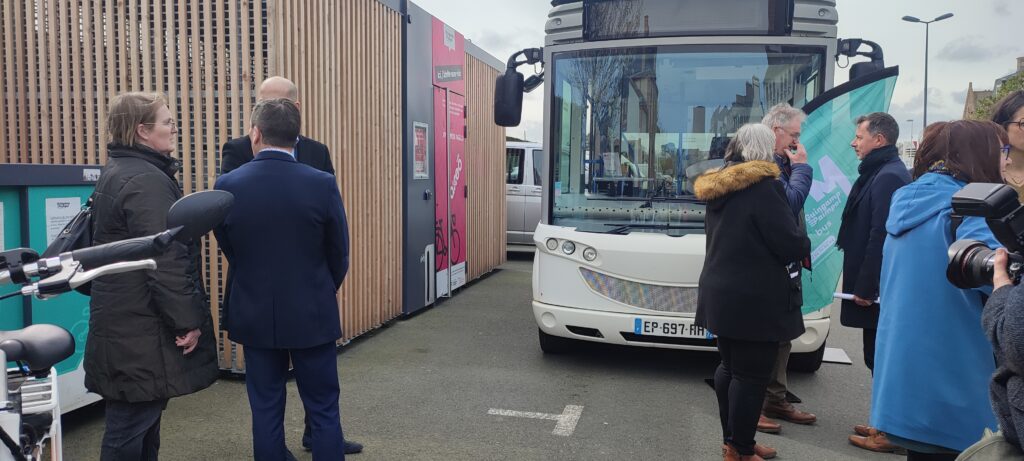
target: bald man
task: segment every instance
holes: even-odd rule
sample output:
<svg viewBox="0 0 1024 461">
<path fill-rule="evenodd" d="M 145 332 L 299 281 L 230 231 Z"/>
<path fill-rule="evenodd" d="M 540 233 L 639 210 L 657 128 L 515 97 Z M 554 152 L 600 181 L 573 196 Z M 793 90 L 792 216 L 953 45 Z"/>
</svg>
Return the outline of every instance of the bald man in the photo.
<svg viewBox="0 0 1024 461">
<path fill-rule="evenodd" d="M 333 175 L 335 174 L 331 159 L 329 150 L 326 145 L 306 137 L 300 135 L 295 146 L 295 155 L 297 161 Z M 227 173 L 254 159 L 249 135 L 227 141 L 222 147 L 221 174 Z M 283 77 L 276 76 L 266 79 L 260 86 L 257 96 L 259 100 L 283 98 L 291 100 L 301 109 L 298 90 L 293 82 Z"/>
<path fill-rule="evenodd" d="M 329 151 L 326 145 L 309 138 L 300 135 L 296 141 L 294 152 L 297 161 L 327 173 L 335 174 Z M 249 135 L 230 140 L 223 145 L 221 153 L 221 175 L 225 174 L 253 160 L 253 148 Z M 275 76 L 262 81 L 257 96 L 258 100 L 262 100 L 284 98 L 292 101 L 301 110 L 298 90 L 295 84 L 287 78 Z M 363 447 L 360 443 L 345 440 L 344 445 L 345 454 L 352 454 L 361 452 Z M 303 448 L 308 452 L 311 448 L 311 431 L 307 419 L 302 440 Z M 226 289 L 222 305 L 221 326 L 226 325 L 229 312 L 227 291 Z M 232 276 L 229 268 L 227 286 L 231 284 Z M 287 461 L 294 459 L 289 451 Z"/>
</svg>

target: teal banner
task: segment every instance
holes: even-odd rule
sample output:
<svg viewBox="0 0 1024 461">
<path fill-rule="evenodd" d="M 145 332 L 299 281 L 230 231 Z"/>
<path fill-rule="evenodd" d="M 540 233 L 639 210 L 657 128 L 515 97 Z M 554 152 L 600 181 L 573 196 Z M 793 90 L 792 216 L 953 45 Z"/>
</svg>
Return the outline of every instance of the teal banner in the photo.
<svg viewBox="0 0 1024 461">
<path fill-rule="evenodd" d="M 842 272 L 843 254 L 835 245 L 843 211 L 849 192 L 858 175 L 859 162 L 850 144 L 855 134 L 857 117 L 873 112 L 887 112 L 898 75 L 898 68 L 892 67 L 834 88 L 808 103 L 804 108 L 808 115 L 802 127 L 801 139 L 808 153 L 808 162 L 814 169 L 812 186 L 804 208 L 807 230 L 811 243 L 812 270 L 803 272 L 804 303 L 802 310 L 805 315 L 831 305 Z"/>
</svg>

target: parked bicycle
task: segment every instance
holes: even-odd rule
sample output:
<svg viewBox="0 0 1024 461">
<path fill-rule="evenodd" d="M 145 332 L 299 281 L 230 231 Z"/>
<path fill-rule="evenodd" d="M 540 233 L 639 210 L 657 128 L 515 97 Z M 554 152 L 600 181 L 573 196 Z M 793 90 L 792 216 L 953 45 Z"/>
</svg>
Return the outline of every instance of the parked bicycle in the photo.
<svg viewBox="0 0 1024 461">
<path fill-rule="evenodd" d="M 13 284 L 22 286 L 19 290 L 0 296 L 0 300 L 18 296 L 35 296 L 40 299 L 48 299 L 73 290 L 101 276 L 131 271 L 156 268 L 156 262 L 151 258 L 164 252 L 175 242 L 187 242 L 205 235 L 225 217 L 233 201 L 233 195 L 223 191 L 205 191 L 188 195 L 177 201 L 170 209 L 167 216 L 168 230 L 154 235 L 130 239 L 66 252 L 50 258 L 41 258 L 33 249 L 21 248 L 0 252 L 0 285 Z M 38 461 L 49 445 L 49 460 L 59 461 L 63 459 L 56 364 L 72 355 L 75 350 L 75 340 L 68 331 L 56 325 L 36 324 L 18 330 L 0 331 L 0 363 L 14 362 L 17 366 L 7 369 L 0 391 L 0 440 L 7 449 L 0 448 L 0 461 Z"/>
</svg>

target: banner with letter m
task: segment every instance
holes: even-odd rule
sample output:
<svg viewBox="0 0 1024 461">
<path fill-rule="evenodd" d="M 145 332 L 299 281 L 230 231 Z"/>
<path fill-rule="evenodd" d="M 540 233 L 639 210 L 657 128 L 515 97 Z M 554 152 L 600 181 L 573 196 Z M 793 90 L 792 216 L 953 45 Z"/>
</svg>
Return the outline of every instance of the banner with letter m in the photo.
<svg viewBox="0 0 1024 461">
<path fill-rule="evenodd" d="M 842 271 L 843 255 L 835 245 L 843 210 L 852 185 L 857 178 L 859 161 L 850 145 L 856 130 L 855 122 L 858 117 L 873 112 L 887 112 L 898 75 L 898 67 L 890 67 L 848 82 L 829 90 L 805 105 L 803 109 L 808 115 L 802 127 L 801 139 L 808 153 L 808 163 L 814 168 L 813 183 L 804 207 L 807 230 L 811 243 L 812 271 L 804 270 L 803 277 L 804 301 L 802 309 L 804 315 L 823 309 L 831 304 Z"/>
</svg>

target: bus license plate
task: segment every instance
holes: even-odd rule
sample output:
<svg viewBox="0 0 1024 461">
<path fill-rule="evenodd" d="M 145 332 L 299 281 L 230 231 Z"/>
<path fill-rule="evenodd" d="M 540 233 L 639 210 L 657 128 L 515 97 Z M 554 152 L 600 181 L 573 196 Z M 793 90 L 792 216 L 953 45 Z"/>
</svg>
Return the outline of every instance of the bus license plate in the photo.
<svg viewBox="0 0 1024 461">
<path fill-rule="evenodd" d="M 638 335 L 644 335 L 674 337 L 710 339 L 715 337 L 709 332 L 702 326 L 697 325 L 691 322 L 650 320 L 642 318 L 635 318 L 634 323 L 634 333 Z"/>
</svg>

